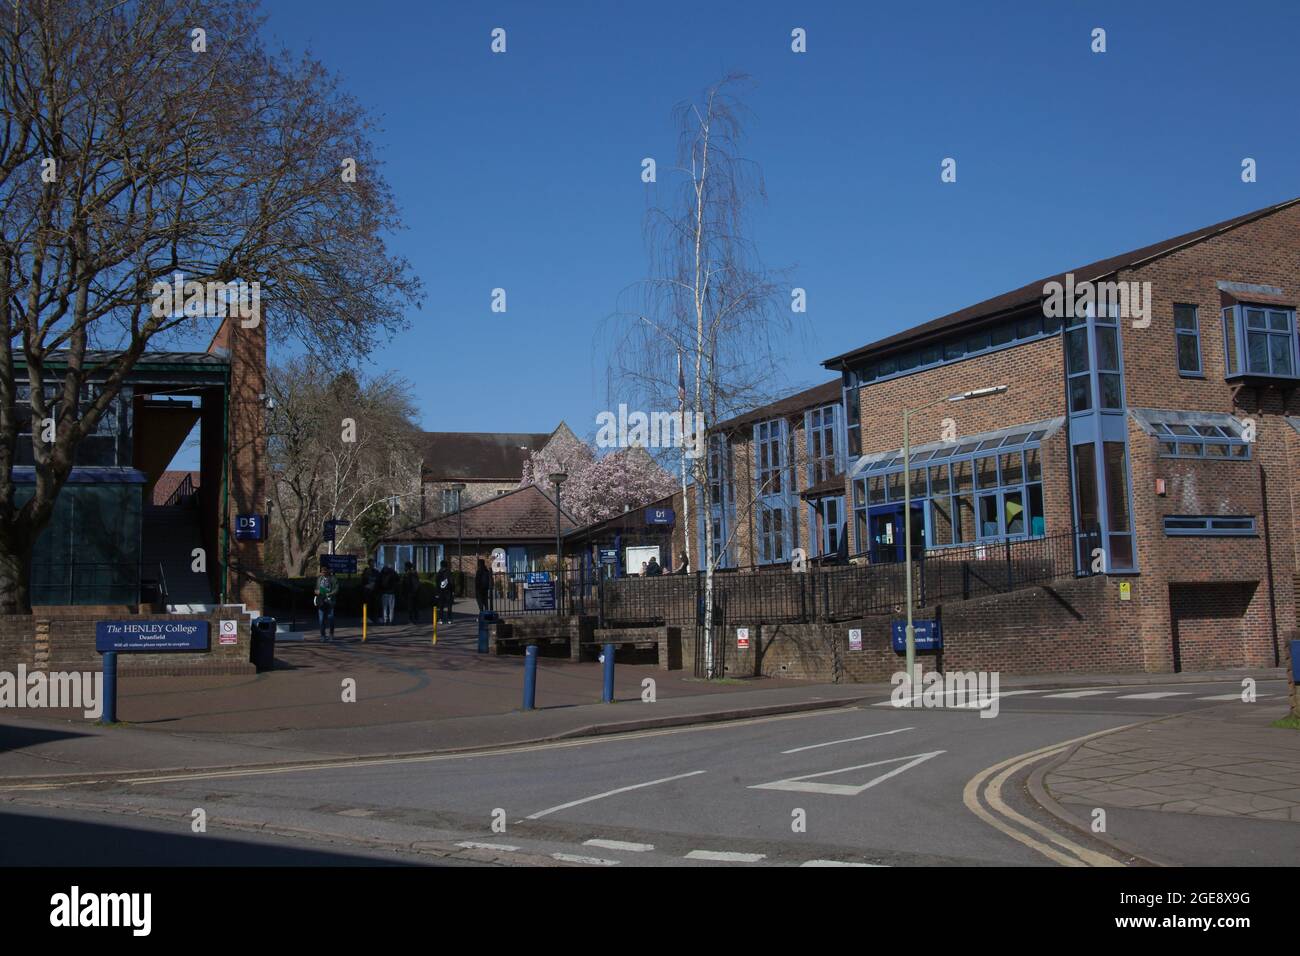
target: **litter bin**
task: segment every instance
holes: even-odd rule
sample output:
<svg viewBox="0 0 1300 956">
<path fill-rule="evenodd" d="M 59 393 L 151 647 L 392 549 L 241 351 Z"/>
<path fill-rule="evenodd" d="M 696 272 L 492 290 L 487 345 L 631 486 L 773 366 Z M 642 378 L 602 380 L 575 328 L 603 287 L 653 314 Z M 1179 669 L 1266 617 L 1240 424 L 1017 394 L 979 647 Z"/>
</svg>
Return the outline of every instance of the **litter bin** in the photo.
<svg viewBox="0 0 1300 956">
<path fill-rule="evenodd" d="M 258 671 L 272 670 L 274 666 L 274 660 L 276 625 L 276 619 L 268 616 L 262 616 L 252 620 L 251 631 L 251 638 L 250 659 Z"/>
</svg>

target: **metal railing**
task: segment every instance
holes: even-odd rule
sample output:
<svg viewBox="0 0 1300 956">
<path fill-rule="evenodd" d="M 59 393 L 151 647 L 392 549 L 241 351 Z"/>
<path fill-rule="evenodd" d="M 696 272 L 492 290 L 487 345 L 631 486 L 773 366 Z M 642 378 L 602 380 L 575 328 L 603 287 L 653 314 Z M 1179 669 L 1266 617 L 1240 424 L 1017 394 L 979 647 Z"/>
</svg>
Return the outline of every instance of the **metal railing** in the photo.
<svg viewBox="0 0 1300 956">
<path fill-rule="evenodd" d="M 186 473 L 181 481 L 164 502 L 164 506 L 170 506 L 190 503 L 196 492 L 192 480 L 191 474 Z"/>
<path fill-rule="evenodd" d="M 906 564 L 895 562 L 809 565 L 800 573 L 784 565 L 714 572 L 713 584 L 713 614 L 715 621 L 762 624 L 835 622 L 904 609 L 907 602 Z M 1075 555 L 1090 555 L 1099 535 L 1072 533 L 1050 537 L 986 542 L 969 546 L 916 550 L 912 570 L 912 602 L 918 608 L 941 601 L 968 600 L 1059 579 L 1091 575 L 1090 564 L 1081 563 Z M 687 577 L 674 575 L 612 579 L 596 583 L 596 602 L 602 626 L 689 625 L 702 623 L 705 585 L 702 572 Z"/>
</svg>

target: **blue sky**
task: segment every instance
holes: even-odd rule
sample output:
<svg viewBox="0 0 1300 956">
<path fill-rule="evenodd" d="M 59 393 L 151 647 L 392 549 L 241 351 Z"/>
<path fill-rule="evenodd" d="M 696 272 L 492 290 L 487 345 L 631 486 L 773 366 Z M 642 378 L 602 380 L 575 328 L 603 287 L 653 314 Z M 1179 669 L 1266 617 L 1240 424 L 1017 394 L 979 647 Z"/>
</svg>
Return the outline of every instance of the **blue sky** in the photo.
<svg viewBox="0 0 1300 956">
<path fill-rule="evenodd" d="M 624 288 L 648 272 L 641 230 L 647 198 L 639 161 L 653 155 L 665 167 L 676 149 L 671 108 L 732 69 L 753 75 L 747 155 L 762 165 L 770 199 L 753 220 L 759 251 L 769 265 L 788 268 L 809 299 L 787 356 L 790 387 L 826 380 L 820 360 L 1032 280 L 1300 194 L 1300 146 L 1295 73 L 1300 3 L 1278 2 L 928 2 L 921 4 L 782 2 L 577 2 L 463 3 L 404 0 L 268 0 L 269 34 L 294 49 L 308 49 L 343 76 L 346 87 L 383 118 L 379 148 L 409 229 L 393 241 L 425 281 L 429 298 L 407 331 L 369 358 L 371 370 L 396 369 L 414 382 L 426 430 L 547 431 L 564 418 L 581 436 L 608 402 L 595 333 Z M 508 313 L 490 312 L 490 289 L 507 289 Z M 489 52 L 492 28 L 507 29 L 507 54 Z M 1242 158 L 1258 160 L 1258 183 L 1241 183 Z M 808 53 L 790 52 L 790 31 L 807 29 Z M 940 183 L 940 162 L 957 159 L 957 183 Z M 1092 28 L 1107 30 L 1107 53 L 1090 52 Z"/>
</svg>

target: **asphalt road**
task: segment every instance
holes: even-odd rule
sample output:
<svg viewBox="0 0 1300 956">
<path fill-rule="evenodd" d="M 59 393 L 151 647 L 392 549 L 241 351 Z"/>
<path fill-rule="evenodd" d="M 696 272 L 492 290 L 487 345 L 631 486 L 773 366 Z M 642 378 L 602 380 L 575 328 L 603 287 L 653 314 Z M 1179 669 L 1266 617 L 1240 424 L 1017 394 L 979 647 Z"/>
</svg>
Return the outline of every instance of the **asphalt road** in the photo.
<svg viewBox="0 0 1300 956">
<path fill-rule="evenodd" d="M 207 854 L 238 857 L 240 842 L 248 844 L 246 863 L 271 862 L 276 850 L 314 866 L 312 854 L 354 862 L 566 863 L 589 866 L 670 865 L 1066 865 L 1123 863 L 1114 852 L 1058 825 L 1026 799 L 1021 783 L 1032 764 L 1011 763 L 1002 782 L 982 772 L 1014 758 L 1095 733 L 1188 709 L 1230 705 L 1220 698 L 1240 691 L 1231 683 L 1016 691 L 998 699 L 999 715 L 989 720 L 971 708 L 903 709 L 877 703 L 837 710 L 521 747 L 480 754 L 368 761 L 309 769 L 228 771 L 160 777 L 123 777 L 94 786 L 33 792 L 0 806 L 0 865 L 52 863 L 40 840 L 28 839 L 33 816 L 121 827 L 116 862 L 155 862 L 162 837 L 196 845 L 168 862 L 201 862 Z M 72 829 L 62 841 L 58 863 L 75 862 L 84 834 Z M 194 810 L 206 814 L 207 833 L 191 831 Z M 1281 681 L 1259 684 L 1260 696 L 1285 692 Z"/>
</svg>

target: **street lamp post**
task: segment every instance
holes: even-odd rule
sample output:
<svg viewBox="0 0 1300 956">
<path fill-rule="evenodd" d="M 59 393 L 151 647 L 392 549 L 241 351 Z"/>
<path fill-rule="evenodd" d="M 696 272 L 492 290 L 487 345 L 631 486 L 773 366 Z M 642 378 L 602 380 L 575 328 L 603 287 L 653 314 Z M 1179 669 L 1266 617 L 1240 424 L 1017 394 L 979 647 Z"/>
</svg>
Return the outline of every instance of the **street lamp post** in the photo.
<svg viewBox="0 0 1300 956">
<path fill-rule="evenodd" d="M 561 520 L 560 488 L 563 481 L 567 479 L 567 474 L 563 472 L 550 473 L 549 478 L 555 486 L 556 519 L 556 562 L 557 580 L 559 579 L 562 557 Z"/>
<path fill-rule="evenodd" d="M 903 410 L 903 429 L 904 515 L 906 603 L 906 671 L 909 691 L 915 692 L 913 685 L 915 674 L 915 639 L 913 605 L 910 473 L 910 416 L 944 402 L 957 402 L 1004 393 L 1009 389 L 1005 384 L 973 390 L 939 399 L 917 408 Z"/>
</svg>

